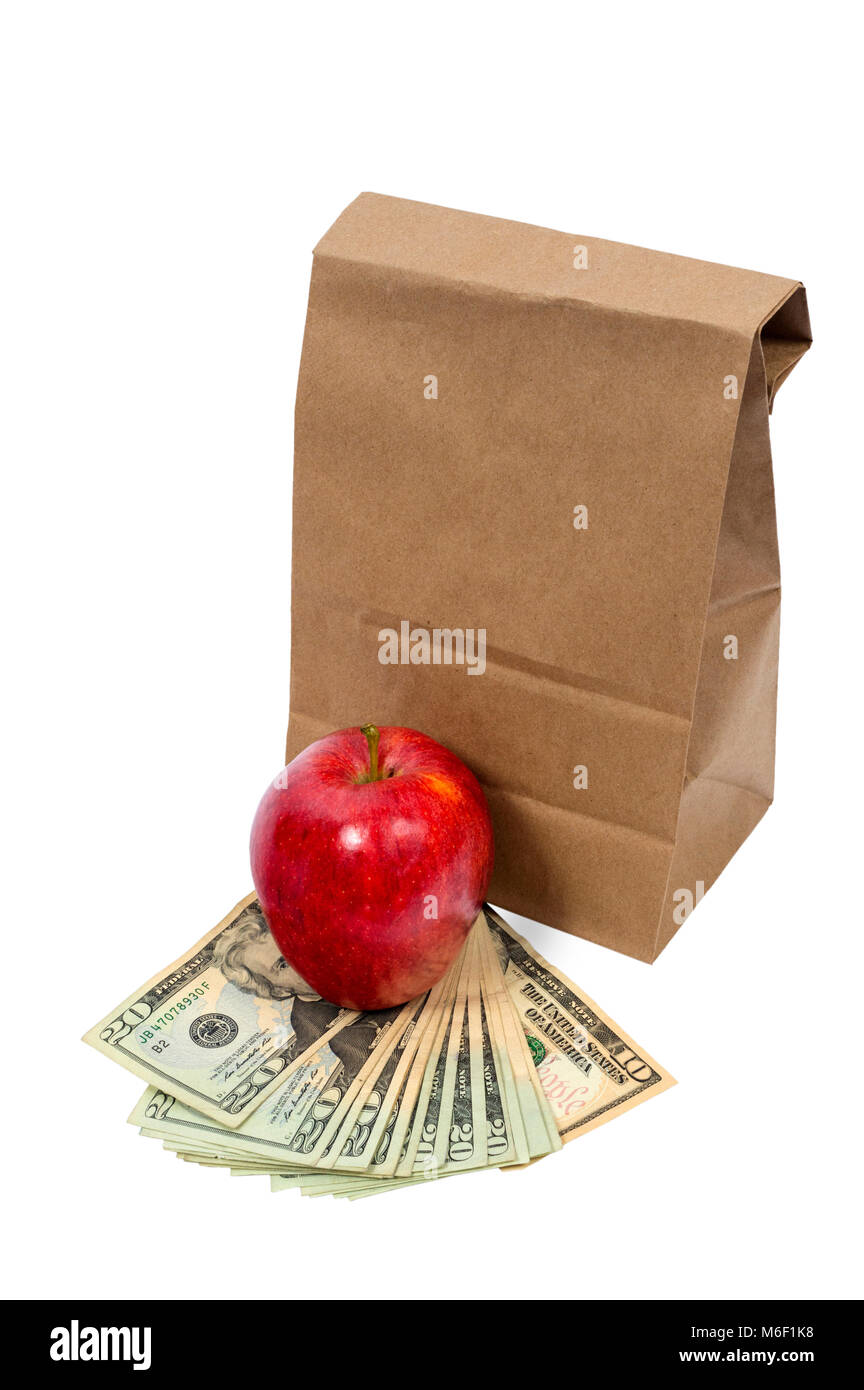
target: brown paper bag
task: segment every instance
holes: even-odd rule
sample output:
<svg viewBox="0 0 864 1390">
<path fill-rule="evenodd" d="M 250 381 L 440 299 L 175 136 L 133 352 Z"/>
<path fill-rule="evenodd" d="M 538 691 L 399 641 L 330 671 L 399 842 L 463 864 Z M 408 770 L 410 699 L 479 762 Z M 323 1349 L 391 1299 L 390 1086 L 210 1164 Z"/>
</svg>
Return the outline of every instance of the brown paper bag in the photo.
<svg viewBox="0 0 864 1390">
<path fill-rule="evenodd" d="M 811 341 L 804 289 L 794 281 L 394 198 L 363 194 L 345 211 L 316 248 L 297 399 L 293 547 L 291 708 L 287 758 L 327 731 L 368 721 L 416 727 L 449 746 L 471 766 L 486 788 L 496 835 L 494 903 L 651 962 L 763 814 L 772 798 L 780 587 L 767 418 L 774 392 Z"/>
</svg>

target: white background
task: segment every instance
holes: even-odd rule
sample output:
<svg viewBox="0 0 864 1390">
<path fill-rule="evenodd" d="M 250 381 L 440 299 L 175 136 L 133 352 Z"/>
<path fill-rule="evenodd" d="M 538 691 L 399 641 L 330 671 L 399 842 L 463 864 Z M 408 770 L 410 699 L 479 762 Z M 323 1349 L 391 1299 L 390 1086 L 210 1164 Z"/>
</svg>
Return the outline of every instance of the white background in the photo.
<svg viewBox="0 0 864 1390">
<path fill-rule="evenodd" d="M 6 1294 L 15 1296 L 452 1297 L 847 1297 L 859 1295 L 861 1070 L 861 672 L 860 229 L 853 93 L 860 85 L 844 5 L 355 4 L 28 3 L 2 5 L 0 188 L 4 620 L 4 917 L 1 1042 Z M 527 934 L 681 1081 L 678 1087 L 526 1172 L 434 1184 L 355 1204 L 270 1194 L 266 1183 L 180 1164 L 124 1123 L 140 1083 L 79 1042 L 80 1033 L 215 923 L 250 887 L 246 838 L 258 797 L 279 763 L 288 711 L 291 422 L 312 246 L 347 202 L 366 188 L 798 277 L 807 283 L 816 345 L 781 390 L 772 426 L 785 589 L 776 805 L 653 968 L 536 925 Z"/>
</svg>

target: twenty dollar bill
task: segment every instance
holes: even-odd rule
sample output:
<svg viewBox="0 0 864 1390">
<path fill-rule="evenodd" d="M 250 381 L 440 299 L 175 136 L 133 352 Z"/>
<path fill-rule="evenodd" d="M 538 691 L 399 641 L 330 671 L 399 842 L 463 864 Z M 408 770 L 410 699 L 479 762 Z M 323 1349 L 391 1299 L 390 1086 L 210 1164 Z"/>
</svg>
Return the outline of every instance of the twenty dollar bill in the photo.
<svg viewBox="0 0 864 1390">
<path fill-rule="evenodd" d="M 166 1090 L 189 1106 L 231 1128 L 239 1127 L 273 1090 L 282 1085 L 302 1063 L 359 1015 L 322 1000 L 285 962 L 274 943 L 254 895 L 247 896 L 194 947 L 136 991 L 84 1035 L 84 1040 L 159 1090 Z M 376 1026 L 385 1026 L 399 1011 L 374 1014 Z"/>
</svg>

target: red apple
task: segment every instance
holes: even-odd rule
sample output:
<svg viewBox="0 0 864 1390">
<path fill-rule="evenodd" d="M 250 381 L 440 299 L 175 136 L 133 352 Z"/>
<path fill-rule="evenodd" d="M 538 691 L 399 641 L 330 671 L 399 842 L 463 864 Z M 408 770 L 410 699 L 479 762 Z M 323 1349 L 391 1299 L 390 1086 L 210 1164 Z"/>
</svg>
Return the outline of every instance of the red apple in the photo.
<svg viewBox="0 0 864 1390">
<path fill-rule="evenodd" d="M 477 780 L 459 758 L 432 739 L 410 728 L 363 726 L 337 731 L 309 746 L 291 762 L 264 793 L 250 833 L 252 875 L 264 916 L 285 959 L 325 1000 L 355 1009 L 376 1010 L 401 1004 L 432 987 L 456 957 L 484 901 L 493 863 L 492 827 L 484 794 Z"/>
</svg>

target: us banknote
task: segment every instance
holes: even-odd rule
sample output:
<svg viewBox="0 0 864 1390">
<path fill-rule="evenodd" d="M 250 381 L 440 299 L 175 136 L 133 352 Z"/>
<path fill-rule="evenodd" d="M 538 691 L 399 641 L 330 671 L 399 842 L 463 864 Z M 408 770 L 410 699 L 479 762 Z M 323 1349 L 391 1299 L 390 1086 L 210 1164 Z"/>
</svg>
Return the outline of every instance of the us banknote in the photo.
<svg viewBox="0 0 864 1390">
<path fill-rule="evenodd" d="M 673 1085 L 673 1079 L 570 980 L 546 961 L 491 908 L 484 909 L 456 962 L 433 990 L 400 1008 L 367 1015 L 338 1009 L 317 998 L 288 968 L 258 929 L 263 919 L 254 898 L 248 898 L 186 957 L 142 988 L 86 1037 L 151 1082 L 128 1119 L 183 1161 L 229 1169 L 233 1176 L 268 1175 L 273 1189 L 355 1199 L 492 1167 L 515 1168 L 559 1150 L 563 1144 Z M 224 1060 L 196 1066 L 194 1033 L 208 1039 L 210 1053 L 224 1051 Z M 242 1015 L 237 993 L 279 1009 L 276 1019 L 258 1002 Z M 246 1051 L 238 1059 L 235 1041 L 242 1033 Z"/>
<path fill-rule="evenodd" d="M 254 895 L 249 895 L 184 955 L 149 980 L 86 1033 L 83 1040 L 157 1088 L 166 1088 L 190 1107 L 235 1128 L 301 1065 L 302 1061 L 359 1015 L 324 1001 L 287 965 L 274 943 Z"/>
<path fill-rule="evenodd" d="M 506 989 L 519 1020 L 534 1064 L 534 1074 L 565 1143 L 676 1084 L 672 1075 L 662 1068 L 562 972 L 550 964 L 495 911 L 487 906 L 484 910 L 490 939 L 498 956 Z"/>
</svg>

